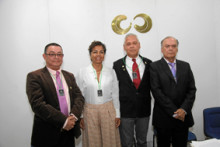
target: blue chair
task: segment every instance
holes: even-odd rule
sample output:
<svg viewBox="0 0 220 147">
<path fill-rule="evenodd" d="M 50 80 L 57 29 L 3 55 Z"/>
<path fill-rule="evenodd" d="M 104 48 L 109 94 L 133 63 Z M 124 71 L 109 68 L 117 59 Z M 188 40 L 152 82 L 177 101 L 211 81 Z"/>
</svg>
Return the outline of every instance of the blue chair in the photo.
<svg viewBox="0 0 220 147">
<path fill-rule="evenodd" d="M 204 133 L 207 138 L 215 138 L 220 139 L 220 107 L 213 107 L 211 108 L 207 108 L 203 110 L 204 122 Z"/>
<path fill-rule="evenodd" d="M 195 141 L 197 140 L 197 138 L 195 134 L 193 132 L 189 131 L 188 134 L 188 142 Z M 155 143 L 157 135 L 157 133 L 156 129 L 154 129 L 153 140 L 153 147 L 155 147 Z"/>
<path fill-rule="evenodd" d="M 195 141 L 197 140 L 196 136 L 193 132 L 189 131 L 188 134 L 188 142 Z"/>
</svg>

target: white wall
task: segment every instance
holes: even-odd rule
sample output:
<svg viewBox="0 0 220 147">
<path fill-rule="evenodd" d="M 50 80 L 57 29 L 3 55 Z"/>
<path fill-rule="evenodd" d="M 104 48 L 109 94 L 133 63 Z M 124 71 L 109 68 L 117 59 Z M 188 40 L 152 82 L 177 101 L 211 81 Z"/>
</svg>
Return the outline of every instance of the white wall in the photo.
<svg viewBox="0 0 220 147">
<path fill-rule="evenodd" d="M 215 10 L 215 18 L 214 22 L 215 26 L 215 40 L 216 48 L 215 46 L 217 58 L 217 65 L 220 65 L 220 40 L 219 42 L 220 38 L 220 18 L 219 20 L 220 16 L 219 10 L 220 6 L 220 2 L 219 0 L 215 0 L 215 4 L 214 2 L 215 8 L 214 6 Z M 217 68 L 217 76 L 218 74 L 217 78 L 218 84 L 217 90 L 218 92 L 218 96 L 220 96 L 220 89 L 219 91 L 220 85 L 220 68 Z M 220 99 L 218 97 L 218 99 L 220 103 Z"/>
<path fill-rule="evenodd" d="M 44 47 L 48 42 L 56 42 L 62 45 L 65 53 L 63 68 L 72 72 L 75 74 L 81 67 L 87 66 L 90 62 L 87 49 L 90 43 L 94 40 L 101 40 L 107 45 L 107 52 L 105 64 L 111 68 L 112 62 L 125 55 L 122 47 L 124 35 L 118 35 L 113 32 L 111 28 L 111 23 L 114 17 L 120 14 L 124 14 L 128 17 L 127 21 L 122 22 L 122 27 L 127 27 L 130 22 L 141 25 L 141 21 L 137 20 L 133 21 L 134 16 L 140 13 L 145 13 L 152 18 L 153 26 L 149 33 L 143 34 L 137 33 L 133 27 L 129 33 L 136 33 L 139 37 L 141 44 L 141 54 L 155 61 L 161 58 L 160 47 L 160 42 L 166 35 L 171 35 L 179 39 L 180 43 L 178 58 L 182 60 L 188 61 L 191 65 L 196 80 L 197 92 L 197 97 L 193 109 L 195 124 L 192 129 L 196 134 L 199 140 L 204 140 L 202 110 L 207 107 L 220 106 L 219 92 L 220 78 L 220 54 L 220 28 L 220 2 L 217 0 L 150 0 L 83 0 L 78 1 L 72 0 L 0 0 L 0 48 L 1 52 L 0 65 L 0 80 L 1 86 L 0 91 L 1 95 L 0 102 L 0 147 L 29 147 L 30 143 L 33 114 L 29 105 L 25 91 L 26 73 L 44 66 L 42 55 Z M 152 141 L 152 127 L 150 124 L 150 129 L 148 135 L 148 141 Z M 81 138 L 77 142 L 77 146 L 81 147 Z"/>
</svg>

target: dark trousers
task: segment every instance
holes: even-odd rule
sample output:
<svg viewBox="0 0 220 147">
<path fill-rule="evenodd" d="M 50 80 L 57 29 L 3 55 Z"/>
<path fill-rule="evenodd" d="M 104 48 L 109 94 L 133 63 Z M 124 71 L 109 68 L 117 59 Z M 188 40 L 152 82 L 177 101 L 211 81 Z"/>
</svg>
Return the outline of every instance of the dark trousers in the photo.
<svg viewBox="0 0 220 147">
<path fill-rule="evenodd" d="M 55 140 L 53 141 L 58 143 L 55 145 L 31 145 L 31 147 L 75 147 L 75 139 L 73 135 L 71 134 L 68 133 L 70 132 L 63 132 L 60 136 L 59 140 Z"/>
<path fill-rule="evenodd" d="M 187 147 L 188 130 L 188 127 L 183 127 L 179 128 L 181 127 L 175 128 L 177 127 L 167 128 L 161 128 L 155 127 L 155 128 L 157 132 L 157 143 L 158 147 L 170 147 L 171 143 L 172 145 L 172 147 Z"/>
<path fill-rule="evenodd" d="M 133 147 L 134 143 L 134 136 L 136 139 L 137 143 L 137 147 L 147 147 L 147 136 L 149 120 L 149 117 L 145 117 L 141 118 L 121 118 L 121 123 L 119 127 L 121 141 L 122 147 Z"/>
</svg>

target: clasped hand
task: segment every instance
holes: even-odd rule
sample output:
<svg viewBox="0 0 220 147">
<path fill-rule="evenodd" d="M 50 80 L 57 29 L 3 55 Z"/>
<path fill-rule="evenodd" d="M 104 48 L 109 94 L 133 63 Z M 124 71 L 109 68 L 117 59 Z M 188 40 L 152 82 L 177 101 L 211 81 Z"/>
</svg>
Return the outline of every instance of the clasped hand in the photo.
<svg viewBox="0 0 220 147">
<path fill-rule="evenodd" d="M 63 129 L 68 131 L 72 129 L 72 127 L 73 129 L 76 121 L 76 120 L 74 116 L 70 115 L 71 116 L 68 116 L 67 120 L 67 124 L 66 125 Z"/>
<path fill-rule="evenodd" d="M 186 114 L 184 110 L 180 108 L 181 109 L 179 109 L 173 113 L 175 114 L 177 114 L 173 117 L 180 120 L 183 121 L 185 120 L 185 116 Z"/>
</svg>

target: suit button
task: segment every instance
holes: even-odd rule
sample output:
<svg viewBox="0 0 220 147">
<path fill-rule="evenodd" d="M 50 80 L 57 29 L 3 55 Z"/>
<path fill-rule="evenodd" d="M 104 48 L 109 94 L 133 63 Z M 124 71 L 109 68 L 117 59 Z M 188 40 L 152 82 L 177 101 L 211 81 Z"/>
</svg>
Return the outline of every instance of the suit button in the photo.
<svg viewBox="0 0 220 147">
<path fill-rule="evenodd" d="M 139 92 L 136 92 L 136 95 L 139 95 Z"/>
</svg>

